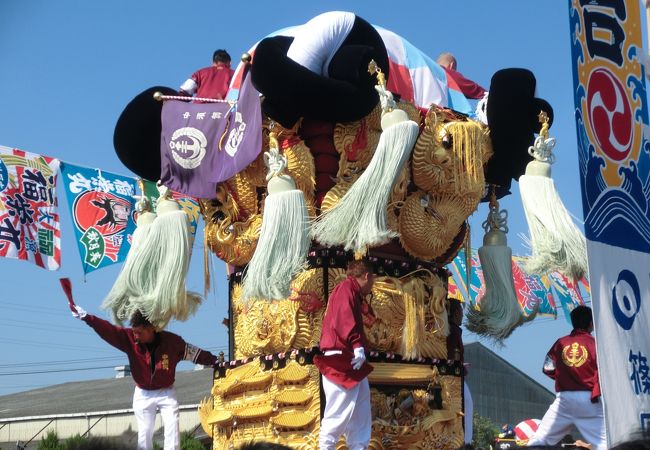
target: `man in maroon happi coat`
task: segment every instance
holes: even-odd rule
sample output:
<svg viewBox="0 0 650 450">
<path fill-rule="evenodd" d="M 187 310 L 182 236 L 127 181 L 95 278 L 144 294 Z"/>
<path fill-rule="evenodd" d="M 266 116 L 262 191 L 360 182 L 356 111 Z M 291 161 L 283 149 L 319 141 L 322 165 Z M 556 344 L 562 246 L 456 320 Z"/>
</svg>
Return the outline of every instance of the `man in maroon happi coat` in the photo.
<svg viewBox="0 0 650 450">
<path fill-rule="evenodd" d="M 555 381 L 556 398 L 544 416 L 534 436 L 529 440 L 528 445 L 555 445 L 575 426 L 586 440 L 597 450 L 606 450 L 606 437 L 604 415 L 601 397 L 597 365 L 595 340 L 591 333 L 593 326 L 591 308 L 584 306 L 579 306 L 571 311 L 572 332 L 556 341 L 547 354 L 543 368 L 543 372 Z"/>
<path fill-rule="evenodd" d="M 353 261 L 348 265 L 347 278 L 336 286 L 329 298 L 323 322 L 320 345 L 323 355 L 314 357 L 314 362 L 322 374 L 322 385 L 326 402 L 320 430 L 320 450 L 334 450 L 341 435 L 345 436 L 348 448 L 352 450 L 362 450 L 367 448 L 370 439 L 371 427 L 370 391 L 367 376 L 373 370 L 366 360 L 365 351 L 368 345 L 364 332 L 364 320 L 368 323 L 375 321 L 370 306 L 363 298 L 371 292 L 375 277 L 371 263 L 364 261 Z"/>
</svg>

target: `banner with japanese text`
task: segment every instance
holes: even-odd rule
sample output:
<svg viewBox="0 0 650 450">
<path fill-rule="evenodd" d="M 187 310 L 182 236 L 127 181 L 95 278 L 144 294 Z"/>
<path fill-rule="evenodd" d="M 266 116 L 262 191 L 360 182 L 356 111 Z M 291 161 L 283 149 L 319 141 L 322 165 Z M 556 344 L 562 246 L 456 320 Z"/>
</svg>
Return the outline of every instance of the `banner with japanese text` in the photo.
<svg viewBox="0 0 650 450">
<path fill-rule="evenodd" d="M 32 262 L 38 266 L 50 270 L 57 270 L 61 263 L 61 236 L 59 215 L 57 211 L 56 184 L 59 161 L 53 158 L 30 153 L 21 150 L 0 146 L 0 257 L 14 258 Z"/>
<path fill-rule="evenodd" d="M 513 256 L 512 261 L 513 280 L 516 293 L 522 313 L 528 317 L 537 307 L 539 315 L 556 316 L 556 306 L 549 278 L 526 274 L 522 267 L 526 258 Z M 477 250 L 472 248 L 471 260 L 471 270 L 469 276 L 469 287 L 465 251 L 461 250 L 448 266 L 454 281 L 453 288 L 455 297 L 460 296 L 473 305 L 480 305 L 480 299 L 485 295 L 485 286 L 483 272 Z"/>
<path fill-rule="evenodd" d="M 113 174 L 102 170 L 80 167 L 66 163 L 61 164 L 62 179 L 70 209 L 83 267 L 85 273 L 125 260 L 136 224 L 134 216 L 135 204 L 136 181 L 132 178 Z"/>
<path fill-rule="evenodd" d="M 585 305 L 584 300 L 580 291 L 579 285 L 565 275 L 557 272 L 552 272 L 549 277 L 558 301 L 566 319 L 570 323 L 570 313 L 576 306 Z M 584 284 L 588 287 L 588 282 Z"/>
<path fill-rule="evenodd" d="M 640 430 L 650 431 L 650 377 L 647 359 L 650 354 L 650 278 L 647 271 L 650 266 L 650 143 L 647 136 L 648 118 L 648 103 L 644 68 L 639 59 L 643 52 L 641 10 L 639 1 L 609 0 L 569 0 L 570 41 L 572 52 L 575 115 L 582 198 L 597 351 L 601 389 L 603 394 L 609 447 L 621 443 Z"/>
<path fill-rule="evenodd" d="M 216 184 L 230 178 L 254 161 L 261 151 L 262 146 L 260 97 L 249 76 L 243 81 L 237 102 L 197 103 L 168 100 L 164 102 L 161 115 L 161 182 L 173 191 L 199 198 L 214 198 L 216 191 Z"/>
</svg>

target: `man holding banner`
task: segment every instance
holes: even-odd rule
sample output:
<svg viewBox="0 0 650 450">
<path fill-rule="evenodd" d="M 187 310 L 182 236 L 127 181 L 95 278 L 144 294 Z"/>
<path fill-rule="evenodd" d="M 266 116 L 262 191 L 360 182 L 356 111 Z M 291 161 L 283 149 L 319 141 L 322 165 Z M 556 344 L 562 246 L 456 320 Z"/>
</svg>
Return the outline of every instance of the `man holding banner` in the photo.
<svg viewBox="0 0 650 450">
<path fill-rule="evenodd" d="M 591 309 L 585 306 L 578 306 L 571 312 L 572 332 L 556 341 L 547 354 L 543 369 L 544 373 L 555 381 L 556 399 L 545 414 L 534 436 L 529 440 L 528 445 L 556 445 L 575 425 L 583 436 L 597 450 L 607 448 L 604 416 L 598 374 L 595 341 L 590 332 L 594 330 Z"/>
</svg>

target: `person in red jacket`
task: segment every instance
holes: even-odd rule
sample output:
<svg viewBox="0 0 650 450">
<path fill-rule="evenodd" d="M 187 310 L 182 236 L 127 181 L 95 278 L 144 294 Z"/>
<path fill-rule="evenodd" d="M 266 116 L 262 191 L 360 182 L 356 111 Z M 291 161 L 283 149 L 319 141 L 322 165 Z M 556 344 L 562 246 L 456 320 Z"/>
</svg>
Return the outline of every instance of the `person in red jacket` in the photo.
<svg viewBox="0 0 650 450">
<path fill-rule="evenodd" d="M 486 93 L 485 89 L 473 81 L 464 77 L 461 73 L 457 71 L 457 62 L 453 54 L 448 52 L 439 55 L 436 62 L 444 69 L 449 79 L 448 84 L 456 84 L 464 96 L 470 99 L 482 99 Z"/>
<path fill-rule="evenodd" d="M 231 58 L 226 50 L 220 49 L 214 52 L 212 65 L 201 69 L 197 71 L 181 85 L 179 93 L 186 96 L 192 96 L 196 93 L 196 97 L 216 99 L 223 100 L 226 96 L 234 71 L 230 68 Z"/>
<path fill-rule="evenodd" d="M 320 429 L 320 450 L 334 450 L 341 435 L 345 436 L 349 450 L 362 450 L 367 448 L 371 434 L 371 415 L 369 383 L 367 377 L 372 370 L 366 359 L 365 350 L 368 346 L 364 331 L 364 322 L 371 323 L 375 320 L 370 306 L 363 298 L 371 292 L 375 277 L 372 265 L 366 261 L 360 260 L 349 263 L 347 271 L 347 278 L 336 286 L 329 297 L 323 321 L 320 343 L 320 349 L 324 355 L 313 358 L 322 375 L 322 386 L 325 397 L 325 406 Z"/>
<path fill-rule="evenodd" d="M 131 328 L 115 326 L 109 322 L 88 313 L 82 308 L 71 302 L 70 307 L 74 317 L 82 320 L 88 325 L 104 340 L 114 347 L 126 353 L 128 358 L 132 377 L 136 385 L 133 400 L 133 408 L 138 426 L 138 450 L 152 450 L 156 410 L 160 409 L 164 430 L 164 450 L 176 450 L 180 449 L 179 407 L 174 386 L 176 366 L 180 361 L 185 360 L 204 365 L 214 365 L 217 361 L 217 357 L 209 352 L 187 343 L 179 336 L 171 332 L 159 331 L 137 310 L 130 320 Z"/>
<path fill-rule="evenodd" d="M 586 440 L 597 450 L 606 449 L 606 437 L 604 416 L 598 376 L 595 340 L 591 334 L 593 323 L 591 308 L 584 306 L 579 306 L 571 311 L 572 332 L 556 341 L 547 354 L 542 371 L 555 381 L 556 398 L 544 416 L 534 436 L 529 440 L 528 445 L 555 445 L 575 426 Z"/>
</svg>

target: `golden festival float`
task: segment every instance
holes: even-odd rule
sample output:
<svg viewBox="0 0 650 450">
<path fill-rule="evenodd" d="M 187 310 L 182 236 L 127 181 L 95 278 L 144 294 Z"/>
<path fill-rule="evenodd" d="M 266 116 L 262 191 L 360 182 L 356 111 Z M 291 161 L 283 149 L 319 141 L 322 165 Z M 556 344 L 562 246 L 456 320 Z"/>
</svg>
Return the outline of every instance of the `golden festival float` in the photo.
<svg viewBox="0 0 650 450">
<path fill-rule="evenodd" d="M 505 242 L 506 222 L 497 199 L 509 193 L 510 180 L 519 178 L 534 155 L 527 152 L 542 122 L 545 126 L 540 146 L 547 142 L 552 112 L 549 104 L 535 97 L 535 76 L 523 69 L 504 69 L 493 76 L 488 99 L 479 103 L 478 114 L 458 106 L 469 103 L 446 84 L 443 69 L 420 53 L 429 83 L 443 80 L 439 102 L 423 99 L 417 77 L 409 78 L 393 47 L 401 37 L 356 18 L 349 36 L 330 52 L 328 74 L 315 73 L 291 60 L 292 44 L 302 38 L 299 31 L 261 40 L 236 71 L 232 87 L 241 88 L 249 78 L 261 96 L 261 146 L 250 164 L 211 187 L 214 197 L 200 199 L 205 226 L 205 248 L 228 265 L 230 361 L 221 361 L 215 369 L 213 388 L 198 408 L 201 424 L 216 449 L 233 449 L 253 440 L 276 442 L 301 450 L 317 449 L 323 403 L 319 372 L 311 360 L 317 354 L 323 318 L 332 289 L 345 278 L 346 265 L 355 258 L 367 257 L 377 274 L 370 301 L 376 318 L 363 324 L 370 348 L 366 350 L 374 370 L 369 376 L 372 410 L 371 449 L 454 449 L 463 445 L 463 366 L 458 349 L 448 350 L 448 272 L 445 267 L 469 242 L 469 219 L 481 201 L 490 201 L 490 215 L 484 225 L 487 234 L 482 249 L 510 251 Z M 476 332 L 502 339 L 524 321 L 518 309 L 504 318 L 495 303 L 504 292 L 488 286 L 484 311 L 468 311 L 468 325 Z M 144 178 L 159 179 L 158 172 L 136 171 L 132 160 L 127 165 Z M 164 326 L 169 317 L 183 315 L 173 312 L 157 323 Z M 530 177 L 549 178 L 548 174 L 530 173 Z M 488 315 L 502 321 L 495 325 Z M 347 449 L 342 439 L 338 449 Z"/>
</svg>

